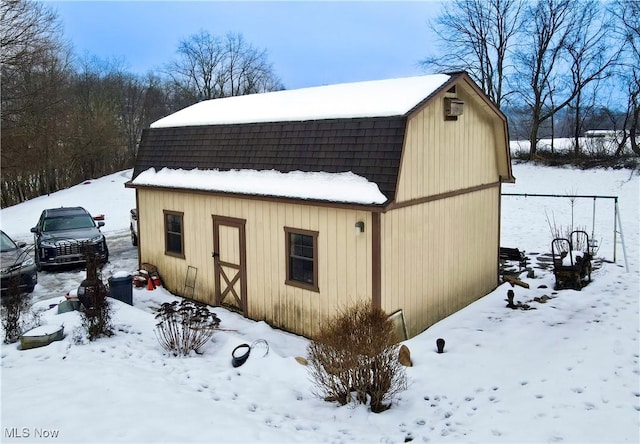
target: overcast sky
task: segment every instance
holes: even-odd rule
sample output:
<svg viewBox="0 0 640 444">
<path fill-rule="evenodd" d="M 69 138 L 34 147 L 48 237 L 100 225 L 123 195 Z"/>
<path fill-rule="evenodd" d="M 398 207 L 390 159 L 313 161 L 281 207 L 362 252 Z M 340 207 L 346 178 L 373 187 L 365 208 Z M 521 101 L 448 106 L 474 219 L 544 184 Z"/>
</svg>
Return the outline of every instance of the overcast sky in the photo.
<svg viewBox="0 0 640 444">
<path fill-rule="evenodd" d="M 287 89 L 344 82 L 409 76 L 425 73 L 418 63 L 433 50 L 434 39 L 427 23 L 437 15 L 441 5 L 432 1 L 397 2 L 360 1 L 356 2 L 290 2 L 142 1 L 46 1 L 47 5 L 56 10 L 64 28 L 64 35 L 73 45 L 77 55 L 89 54 L 104 59 L 121 59 L 129 71 L 141 74 L 154 70 L 173 58 L 179 42 L 200 30 L 222 36 L 229 32 L 241 33 L 248 42 L 261 49 L 266 49 L 275 70 Z"/>
</svg>

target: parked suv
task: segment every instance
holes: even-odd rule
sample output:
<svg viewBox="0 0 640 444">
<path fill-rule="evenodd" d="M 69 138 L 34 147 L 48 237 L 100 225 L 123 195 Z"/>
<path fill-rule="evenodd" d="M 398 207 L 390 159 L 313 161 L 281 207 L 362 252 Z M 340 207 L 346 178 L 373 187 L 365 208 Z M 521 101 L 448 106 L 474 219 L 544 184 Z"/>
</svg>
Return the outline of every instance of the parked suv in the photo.
<svg viewBox="0 0 640 444">
<path fill-rule="evenodd" d="M 54 266 L 78 264 L 86 264 L 86 247 L 93 247 L 101 262 L 107 262 L 109 254 L 105 238 L 99 228 L 105 225 L 101 220 L 96 224 L 91 215 L 83 207 L 62 207 L 44 210 L 41 215 L 37 225 L 31 229 L 35 238 L 35 258 L 38 269 L 50 268 Z"/>
<path fill-rule="evenodd" d="M 19 279 L 19 288 L 20 292 L 32 293 L 37 282 L 37 273 L 34 259 L 23 248 L 27 245 L 23 242 L 15 243 L 10 237 L 0 230 L 0 263 L 1 285 L 1 294 L 5 295 L 8 291 L 11 285 L 13 279 Z"/>
</svg>

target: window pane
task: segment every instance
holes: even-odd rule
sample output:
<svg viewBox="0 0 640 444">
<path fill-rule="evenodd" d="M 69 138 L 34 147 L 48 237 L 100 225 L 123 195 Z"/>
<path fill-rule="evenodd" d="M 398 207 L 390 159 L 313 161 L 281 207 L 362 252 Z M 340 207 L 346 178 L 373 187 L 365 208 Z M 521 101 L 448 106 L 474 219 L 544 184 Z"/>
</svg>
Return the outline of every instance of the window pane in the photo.
<svg viewBox="0 0 640 444">
<path fill-rule="evenodd" d="M 179 235 L 174 234 L 170 233 L 167 233 L 167 251 L 177 253 L 182 253 L 181 242 L 181 236 Z"/>
<path fill-rule="evenodd" d="M 167 219 L 167 229 L 170 233 L 171 232 L 181 233 L 181 220 L 180 216 L 176 215 L 168 214 L 166 215 Z"/>
<path fill-rule="evenodd" d="M 182 216 L 174 214 L 165 214 L 166 244 L 166 251 L 172 253 L 182 254 Z"/>
<path fill-rule="evenodd" d="M 301 282 L 307 284 L 314 285 L 314 271 L 315 267 L 314 260 L 314 237 L 310 235 L 295 233 L 289 233 L 289 280 Z"/>
<path fill-rule="evenodd" d="M 313 259 L 313 238 L 312 236 L 297 234 L 291 234 L 291 255 L 309 258 Z"/>
<path fill-rule="evenodd" d="M 307 283 L 312 284 L 314 283 L 313 278 L 314 277 L 313 270 L 313 261 L 311 260 L 300 259 L 292 257 L 291 259 L 290 266 L 291 280 L 294 280 Z"/>
</svg>

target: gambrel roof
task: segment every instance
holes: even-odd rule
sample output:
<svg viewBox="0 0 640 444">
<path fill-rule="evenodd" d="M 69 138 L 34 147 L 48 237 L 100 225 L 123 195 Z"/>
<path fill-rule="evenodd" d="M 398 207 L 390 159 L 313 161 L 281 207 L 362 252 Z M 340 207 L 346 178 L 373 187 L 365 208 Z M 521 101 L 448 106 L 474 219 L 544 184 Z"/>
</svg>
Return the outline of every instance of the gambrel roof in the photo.
<svg viewBox="0 0 640 444">
<path fill-rule="evenodd" d="M 448 75 L 442 74 L 307 88 L 209 100 L 193 105 L 157 121 L 143 132 L 133 174 L 133 185 L 140 174 L 152 168 L 158 171 L 163 168 L 190 170 L 273 170 L 284 173 L 295 172 L 353 173 L 376 185 L 389 203 L 394 200 L 405 138 L 407 120 L 413 111 L 418 109 L 437 93 L 447 89 L 466 73 Z"/>
<path fill-rule="evenodd" d="M 152 128 L 169 127 L 256 123 L 263 122 L 304 121 L 399 116 L 405 115 L 450 80 L 452 76 L 445 74 L 430 75 L 330 85 L 223 98 L 205 101 L 195 104 L 159 120 L 151 125 Z"/>
<path fill-rule="evenodd" d="M 133 177 L 150 168 L 158 170 L 164 168 L 238 170 L 276 170 L 284 173 L 294 171 L 340 173 L 349 171 L 378 185 L 379 189 L 388 199 L 394 196 L 403 145 L 406 117 L 386 117 L 380 118 L 339 119 L 317 121 L 214 125 L 148 129 L 144 132 L 135 167 Z"/>
</svg>

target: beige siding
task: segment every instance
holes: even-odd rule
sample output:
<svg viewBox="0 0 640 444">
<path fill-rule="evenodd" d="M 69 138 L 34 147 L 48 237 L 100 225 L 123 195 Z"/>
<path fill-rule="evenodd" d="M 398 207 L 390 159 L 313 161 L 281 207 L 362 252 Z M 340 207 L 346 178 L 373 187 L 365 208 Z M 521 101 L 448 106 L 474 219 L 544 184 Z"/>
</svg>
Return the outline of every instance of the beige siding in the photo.
<svg viewBox="0 0 640 444">
<path fill-rule="evenodd" d="M 388 314 L 403 308 L 409 336 L 413 336 L 492 290 L 496 286 L 499 237 L 500 178 L 511 179 L 504 121 L 466 82 L 458 82 L 456 96 L 465 102 L 463 114 L 455 121 L 445 121 L 443 111 L 444 92 L 433 98 L 409 116 L 395 201 L 380 216 L 381 266 L 380 297 L 382 307 Z M 214 304 L 213 216 L 243 219 L 246 236 L 246 316 L 311 337 L 326 318 L 357 300 L 373 300 L 372 251 L 372 214 L 365 211 L 286 203 L 279 201 L 217 197 L 210 194 L 138 189 L 141 261 L 156 264 L 169 290 L 182 294 L 187 266 L 198 267 L 195 299 Z M 286 285 L 285 227 L 318 232 L 318 292 Z M 185 259 L 164 255 L 163 210 L 184 212 Z M 235 260 L 240 257 L 236 239 L 241 229 L 222 229 L 221 248 L 228 249 L 227 256 Z M 365 221 L 365 233 L 356 234 L 354 226 L 357 221 Z"/>
<path fill-rule="evenodd" d="M 214 304 L 213 235 L 212 215 L 246 219 L 247 316 L 303 335 L 313 335 L 324 318 L 335 313 L 336 309 L 360 300 L 372 300 L 371 255 L 371 216 L 368 212 L 265 201 L 219 197 L 203 194 L 139 189 L 139 198 L 141 261 L 157 265 L 164 281 L 171 291 L 181 295 L 188 264 L 197 267 L 198 273 L 195 298 L 210 304 Z M 285 227 L 318 231 L 318 282 L 320 293 L 285 285 Z M 184 212 L 184 232 L 185 260 L 164 255 L 164 237 L 163 210 Z M 354 226 L 357 221 L 365 221 L 365 233 L 356 234 Z M 226 230 L 236 236 L 238 230 Z M 232 249 L 235 258 L 240 254 Z"/>
<path fill-rule="evenodd" d="M 443 107 L 445 94 L 430 101 L 424 107 L 413 114 L 408 121 L 396 202 L 408 202 L 412 205 L 397 208 L 384 213 L 381 220 L 382 252 L 381 300 L 383 309 L 389 313 L 403 309 L 409 335 L 414 336 L 433 324 L 491 291 L 497 283 L 497 262 L 499 242 L 499 202 L 500 198 L 498 156 L 504 127 L 497 124 L 499 119 L 463 84 L 458 84 L 456 96 L 465 102 L 463 114 L 454 121 L 445 121 Z M 429 197 L 446 194 L 447 197 L 425 202 Z M 473 187 L 489 187 L 470 192 Z"/>
<path fill-rule="evenodd" d="M 495 288 L 497 275 L 499 191 L 497 187 L 398 209 L 383 214 L 381 222 L 382 240 L 382 307 L 388 314 L 403 308 L 409 336 L 414 336 L 429 326 L 472 302 Z"/>
<path fill-rule="evenodd" d="M 407 132 L 397 192 L 397 203 L 498 181 L 497 147 L 500 142 L 495 132 L 496 127 L 489 117 L 498 118 L 493 114 L 488 114 L 478 101 L 466 92 L 462 85 L 458 85 L 457 97 L 465 102 L 463 114 L 455 121 L 445 121 L 443 111 L 444 95 L 428 102 L 428 105 L 414 114 L 407 123 Z"/>
</svg>

